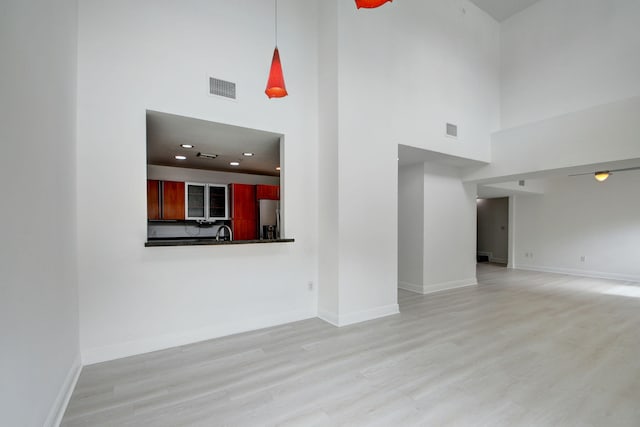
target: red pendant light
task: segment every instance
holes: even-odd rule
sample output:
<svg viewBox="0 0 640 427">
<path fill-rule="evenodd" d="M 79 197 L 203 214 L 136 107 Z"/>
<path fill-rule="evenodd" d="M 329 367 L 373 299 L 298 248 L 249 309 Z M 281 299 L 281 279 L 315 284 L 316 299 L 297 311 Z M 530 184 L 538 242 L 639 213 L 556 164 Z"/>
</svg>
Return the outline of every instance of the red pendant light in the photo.
<svg viewBox="0 0 640 427">
<path fill-rule="evenodd" d="M 387 2 L 391 2 L 393 0 L 355 0 L 356 5 L 358 9 L 361 8 L 376 8 L 381 6 L 385 3 Z"/>
<path fill-rule="evenodd" d="M 278 47 L 277 46 L 277 0 L 275 0 L 275 47 L 271 66 L 266 89 L 265 92 L 269 98 L 280 98 L 288 95 L 285 85 Z"/>
<path fill-rule="evenodd" d="M 288 95 L 285 85 L 278 48 L 276 47 L 274 51 L 272 62 L 267 85 L 265 92 L 269 98 L 279 98 L 284 97 Z"/>
</svg>

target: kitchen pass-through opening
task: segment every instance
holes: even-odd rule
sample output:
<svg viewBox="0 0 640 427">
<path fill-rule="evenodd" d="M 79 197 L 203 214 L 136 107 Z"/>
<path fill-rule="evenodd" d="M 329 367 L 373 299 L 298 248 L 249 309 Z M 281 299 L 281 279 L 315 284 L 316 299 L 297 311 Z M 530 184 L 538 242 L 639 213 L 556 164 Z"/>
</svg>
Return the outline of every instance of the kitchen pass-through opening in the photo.
<svg viewBox="0 0 640 427">
<path fill-rule="evenodd" d="M 178 244 L 264 242 L 278 241 L 284 239 L 284 200 L 282 188 L 284 171 L 283 153 L 284 135 L 277 133 L 148 110 L 146 114 L 147 183 L 147 243 L 172 242 Z"/>
</svg>

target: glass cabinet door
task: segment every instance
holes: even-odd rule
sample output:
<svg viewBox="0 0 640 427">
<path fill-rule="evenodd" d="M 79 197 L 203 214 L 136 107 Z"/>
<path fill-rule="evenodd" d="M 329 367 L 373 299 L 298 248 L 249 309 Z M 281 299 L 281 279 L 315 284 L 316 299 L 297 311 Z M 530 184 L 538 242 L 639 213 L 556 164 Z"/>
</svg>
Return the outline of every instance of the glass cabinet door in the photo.
<svg viewBox="0 0 640 427">
<path fill-rule="evenodd" d="M 209 219 L 228 219 L 227 210 L 227 186 L 210 185 L 208 186 L 209 196 L 209 211 L 208 213 Z"/>
<path fill-rule="evenodd" d="M 187 219 L 206 219 L 205 205 L 205 191 L 206 185 L 204 184 L 186 183 L 187 188 L 186 195 L 186 199 L 187 211 L 186 215 Z"/>
</svg>

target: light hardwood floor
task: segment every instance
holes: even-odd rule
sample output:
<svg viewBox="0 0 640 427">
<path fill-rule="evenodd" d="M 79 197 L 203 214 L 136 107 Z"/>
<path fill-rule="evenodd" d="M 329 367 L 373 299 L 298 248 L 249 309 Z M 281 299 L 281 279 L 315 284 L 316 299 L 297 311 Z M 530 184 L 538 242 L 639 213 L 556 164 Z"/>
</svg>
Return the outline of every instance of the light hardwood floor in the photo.
<svg viewBox="0 0 640 427">
<path fill-rule="evenodd" d="M 401 290 L 399 296 L 401 314 L 339 329 L 314 319 L 85 367 L 64 417 L 62 426 L 194 426 L 313 426 L 640 426 L 640 289 L 637 284 L 504 269 L 496 266 L 480 265 L 478 275 L 480 285 L 423 296 Z"/>
</svg>

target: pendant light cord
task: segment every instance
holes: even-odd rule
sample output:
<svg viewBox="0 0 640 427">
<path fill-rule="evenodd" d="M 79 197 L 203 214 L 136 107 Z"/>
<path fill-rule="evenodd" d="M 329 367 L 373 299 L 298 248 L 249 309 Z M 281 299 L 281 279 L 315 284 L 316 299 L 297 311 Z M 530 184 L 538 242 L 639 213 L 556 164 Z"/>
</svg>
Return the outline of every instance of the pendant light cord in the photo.
<svg viewBox="0 0 640 427">
<path fill-rule="evenodd" d="M 275 45 L 277 49 L 278 41 L 278 15 L 277 0 L 275 0 Z"/>
</svg>

